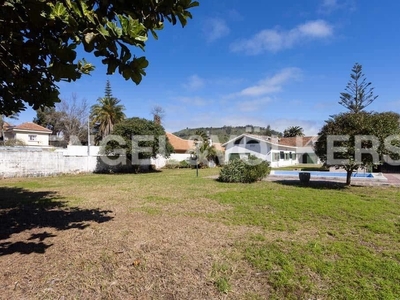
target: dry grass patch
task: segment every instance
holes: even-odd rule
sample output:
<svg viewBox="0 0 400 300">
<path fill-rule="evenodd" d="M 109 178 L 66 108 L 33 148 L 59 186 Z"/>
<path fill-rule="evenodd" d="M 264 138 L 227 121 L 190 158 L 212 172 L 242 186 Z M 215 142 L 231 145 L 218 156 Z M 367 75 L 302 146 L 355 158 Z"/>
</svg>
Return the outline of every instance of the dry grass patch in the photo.
<svg viewBox="0 0 400 300">
<path fill-rule="evenodd" d="M 305 187 L 279 183 L 261 182 L 254 184 L 222 184 L 208 177 L 217 175 L 218 170 L 200 170 L 200 177 L 196 178 L 193 170 L 169 170 L 159 173 L 135 175 L 87 175 L 29 179 L 0 180 L 0 294 L 6 299 L 87 299 L 299 299 L 351 298 L 356 299 L 396 298 L 400 293 L 396 283 L 400 280 L 399 253 L 400 215 L 399 190 L 395 188 L 345 188 L 335 185 Z"/>
<path fill-rule="evenodd" d="M 201 195 L 211 192 L 212 188 L 195 186 L 189 189 L 163 188 L 162 180 L 169 181 L 170 177 L 158 177 L 161 182 L 148 184 L 149 176 L 119 175 L 114 177 L 107 175 L 85 176 L 35 179 L 41 184 L 34 184 L 31 179 L 24 180 L 18 179 L 1 182 L 20 188 L 24 204 L 32 199 L 31 194 L 39 193 L 38 198 L 50 187 L 54 197 L 47 200 L 56 203 L 60 198 L 63 204 L 51 209 L 62 212 L 72 210 L 77 206 L 83 210 L 104 211 L 108 219 L 101 222 L 88 218 L 70 219 L 62 229 L 55 220 L 43 224 L 37 220 L 31 220 L 32 225 L 19 232 L 14 232 L 0 243 L 4 252 L 0 260 L 0 266 L 3 271 L 0 291 L 5 298 L 53 299 L 58 298 L 145 299 L 225 299 L 228 291 L 230 299 L 241 299 L 243 295 L 259 291 L 260 295 L 266 294 L 265 281 L 250 277 L 252 270 L 246 261 L 235 258 L 233 245 L 239 240 L 245 239 L 254 230 L 245 226 L 232 227 L 208 220 L 207 215 L 229 209 Z M 230 287 L 229 291 L 220 288 L 220 271 L 214 268 L 223 262 L 230 271 L 223 275 Z M 32 243 L 30 252 L 26 254 L 27 243 Z M 18 200 L 0 198 L 11 203 Z M 42 215 L 50 211 L 43 209 Z M 9 247 L 20 243 L 20 247 Z M 17 210 L 21 205 L 14 203 Z M 206 180 L 213 186 L 214 181 Z M 33 205 L 39 205 L 37 200 Z"/>
</svg>

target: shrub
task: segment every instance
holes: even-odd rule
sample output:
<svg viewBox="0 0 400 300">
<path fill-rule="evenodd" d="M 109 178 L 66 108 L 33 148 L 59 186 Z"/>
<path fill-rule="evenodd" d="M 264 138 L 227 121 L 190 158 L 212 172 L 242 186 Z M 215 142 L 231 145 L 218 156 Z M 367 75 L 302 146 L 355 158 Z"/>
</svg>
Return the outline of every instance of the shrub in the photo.
<svg viewBox="0 0 400 300">
<path fill-rule="evenodd" d="M 26 146 L 26 144 L 23 140 L 17 139 L 9 139 L 5 141 L 4 142 L 4 146 L 14 147 L 15 146 Z"/>
<path fill-rule="evenodd" d="M 185 160 L 183 160 L 179 162 L 179 168 L 189 168 L 192 166 Z"/>
<path fill-rule="evenodd" d="M 166 169 L 177 169 L 179 167 L 180 163 L 181 162 L 176 161 L 178 160 L 170 159 L 170 161 L 169 159 L 164 167 Z"/>
<path fill-rule="evenodd" d="M 250 156 L 248 160 L 235 159 L 224 165 L 221 170 L 218 180 L 222 182 L 233 182 L 250 183 L 255 182 L 260 180 L 266 176 L 270 173 L 270 169 L 268 161 L 263 161 L 259 159 L 254 156 Z"/>
</svg>

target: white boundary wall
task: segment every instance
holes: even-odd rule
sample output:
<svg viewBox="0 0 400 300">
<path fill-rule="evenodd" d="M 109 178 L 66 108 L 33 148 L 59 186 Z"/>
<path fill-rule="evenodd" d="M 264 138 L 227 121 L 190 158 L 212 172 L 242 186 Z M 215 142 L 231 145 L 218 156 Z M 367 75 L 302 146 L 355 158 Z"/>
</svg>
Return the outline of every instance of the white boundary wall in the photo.
<svg viewBox="0 0 400 300">
<path fill-rule="evenodd" d="M 0 147 L 0 178 L 21 177 L 37 177 L 65 174 L 101 172 L 107 172 L 116 171 L 117 169 L 121 170 L 121 166 L 111 166 L 102 161 L 102 157 L 99 153 L 101 147 L 91 146 L 88 154 L 88 146 L 68 146 L 67 149 L 46 148 L 34 147 Z M 171 154 L 171 156 L 167 159 L 159 155 L 156 159 L 143 160 L 142 165 L 153 165 L 158 169 L 164 167 L 170 159 L 176 161 L 189 160 L 191 154 Z M 129 165 L 124 166 L 129 169 Z"/>
<path fill-rule="evenodd" d="M 68 151 L 60 150 L 25 147 L 0 147 L 0 178 L 19 177 L 32 177 L 49 176 L 63 174 L 110 171 L 117 168 L 108 165 L 103 162 L 100 156 L 93 155 L 89 156 L 87 154 L 87 147 L 82 146 L 82 148 L 86 148 L 86 155 L 69 155 Z"/>
</svg>

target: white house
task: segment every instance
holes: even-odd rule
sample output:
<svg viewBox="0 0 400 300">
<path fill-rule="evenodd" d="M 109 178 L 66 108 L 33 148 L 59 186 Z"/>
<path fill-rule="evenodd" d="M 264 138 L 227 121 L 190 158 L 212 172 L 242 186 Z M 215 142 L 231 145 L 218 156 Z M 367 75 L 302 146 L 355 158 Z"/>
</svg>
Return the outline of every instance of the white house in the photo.
<svg viewBox="0 0 400 300">
<path fill-rule="evenodd" d="M 245 133 L 234 138 L 222 145 L 226 148 L 225 155 L 225 162 L 237 158 L 246 158 L 250 155 L 253 155 L 263 160 L 270 162 L 271 167 L 281 167 L 295 165 L 299 163 L 296 154 L 297 147 L 293 146 L 285 145 L 279 143 L 279 139 L 267 136 L 262 136 Z"/>
<path fill-rule="evenodd" d="M 38 146 L 42 147 L 45 146 L 49 146 L 49 136 L 51 135 L 52 131 L 32 122 L 28 122 L 15 126 L 8 126 L 4 133 L 4 140 L 16 139 L 20 140 L 29 146 Z"/>
<path fill-rule="evenodd" d="M 298 136 L 296 137 L 285 137 L 279 139 L 279 144 L 282 145 L 291 146 L 296 147 L 296 151 L 297 159 L 300 164 L 320 164 L 321 162 L 317 156 L 314 151 L 314 143 L 318 140 L 318 136 L 308 136 L 302 137 Z"/>
<path fill-rule="evenodd" d="M 188 139 L 190 140 L 183 139 L 171 133 L 167 132 L 166 131 L 166 135 L 170 144 L 174 147 L 174 151 L 168 158 L 158 155 L 156 159 L 151 158 L 150 164 L 155 166 L 158 169 L 163 167 L 167 164 L 172 162 L 170 161 L 177 162 L 185 161 L 190 162 L 191 160 L 191 154 L 195 152 L 196 146 L 193 139 Z M 218 152 L 223 153 L 225 149 L 224 149 L 220 143 L 215 143 L 210 140 L 211 143 L 215 148 Z M 208 166 L 215 166 L 215 163 L 210 161 Z"/>
</svg>

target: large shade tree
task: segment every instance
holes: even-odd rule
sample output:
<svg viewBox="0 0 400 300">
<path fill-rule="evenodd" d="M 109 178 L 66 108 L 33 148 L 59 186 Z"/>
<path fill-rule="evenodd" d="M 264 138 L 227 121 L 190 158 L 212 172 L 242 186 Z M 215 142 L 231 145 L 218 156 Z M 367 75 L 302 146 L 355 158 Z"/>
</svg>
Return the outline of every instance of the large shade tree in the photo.
<svg viewBox="0 0 400 300">
<path fill-rule="evenodd" d="M 107 74 L 119 73 L 126 79 L 139 84 L 149 63 L 144 56 L 137 56 L 131 51 L 136 47 L 144 50 L 149 31 L 157 39 L 156 31 L 163 29 L 164 23 L 169 22 L 174 25 L 178 22 L 184 27 L 187 23 L 187 19 L 193 17 L 189 11 L 193 7 L 198 6 L 198 2 L 190 0 L 112 0 L 108 1 L 98 0 L 56 0 L 52 1 L 34 0 L 5 0 L 0 2 L 0 113 L 7 116 L 25 109 L 27 105 L 32 106 L 35 110 L 45 106 L 50 107 L 60 101 L 57 82 L 78 80 L 84 74 L 90 74 L 95 67 L 83 57 L 78 57 L 78 49 L 82 49 L 86 52 L 102 59 L 102 63 L 107 66 Z"/>
<path fill-rule="evenodd" d="M 351 79 L 346 86 L 345 91 L 340 94 L 340 99 L 339 104 L 347 108 L 351 112 L 357 113 L 361 111 L 366 107 L 370 105 L 378 96 L 374 95 L 374 88 L 370 86 L 373 83 L 367 81 L 363 72 L 362 71 L 362 65 L 355 63 L 352 69 L 352 73 L 350 75 Z"/>
<path fill-rule="evenodd" d="M 122 121 L 125 117 L 124 111 L 125 107 L 120 103 L 121 101 L 113 96 L 111 86 L 109 81 L 107 81 L 105 91 L 105 96 L 98 99 L 98 103 L 93 105 L 91 108 L 90 116 L 92 124 L 97 127 L 98 127 L 100 140 L 102 139 L 113 131 L 114 125 Z"/>
<path fill-rule="evenodd" d="M 158 154 L 167 157 L 174 151 L 173 147 L 169 142 L 164 129 L 159 123 L 141 118 L 135 117 L 126 119 L 115 126 L 112 135 L 108 136 L 102 143 L 102 151 L 111 156 L 122 151 L 131 162 L 134 171 L 139 173 L 141 162 L 136 161 L 142 159 L 156 158 Z M 148 152 L 143 148 L 147 148 Z"/>
<path fill-rule="evenodd" d="M 388 155 L 398 160 L 399 153 L 391 152 L 385 143 L 386 138 L 395 136 L 390 145 L 395 145 L 399 143 L 400 133 L 399 125 L 400 115 L 393 112 L 374 113 L 368 112 L 360 112 L 358 113 L 343 113 L 333 116 L 327 121 L 318 134 L 319 138 L 314 147 L 316 155 L 328 166 L 342 167 L 347 171 L 346 182 L 347 186 L 351 184 L 351 176 L 355 170 L 376 164 L 381 164 L 384 155 Z"/>
</svg>

